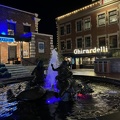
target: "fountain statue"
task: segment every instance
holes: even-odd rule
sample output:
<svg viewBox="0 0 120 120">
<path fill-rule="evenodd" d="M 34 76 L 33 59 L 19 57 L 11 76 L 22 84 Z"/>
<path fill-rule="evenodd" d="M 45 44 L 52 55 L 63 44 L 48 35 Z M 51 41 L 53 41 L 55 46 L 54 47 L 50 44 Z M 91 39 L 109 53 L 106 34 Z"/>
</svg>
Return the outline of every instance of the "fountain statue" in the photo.
<svg viewBox="0 0 120 120">
<path fill-rule="evenodd" d="M 63 95 L 66 100 L 65 95 L 66 97 L 70 96 L 71 93 L 70 91 L 72 88 L 73 79 L 72 78 L 72 73 L 69 69 L 67 63 L 67 62 L 65 59 L 64 61 L 60 63 L 56 49 L 53 49 L 52 52 L 51 58 L 49 64 L 47 74 L 45 80 L 45 89 L 56 92 L 58 92 L 58 98 L 59 96 L 62 100 L 63 99 Z M 70 93 L 70 94 L 66 94 L 66 93 Z"/>
</svg>

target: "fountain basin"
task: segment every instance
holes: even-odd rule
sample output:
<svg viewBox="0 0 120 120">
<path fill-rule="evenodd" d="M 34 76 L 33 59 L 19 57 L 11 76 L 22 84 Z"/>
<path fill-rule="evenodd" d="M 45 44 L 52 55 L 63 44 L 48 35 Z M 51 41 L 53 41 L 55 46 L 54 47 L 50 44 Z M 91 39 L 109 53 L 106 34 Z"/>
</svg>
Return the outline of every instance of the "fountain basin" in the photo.
<svg viewBox="0 0 120 120">
<path fill-rule="evenodd" d="M 16 101 L 9 103 L 7 102 L 6 97 L 6 91 L 11 88 L 12 88 L 14 93 L 17 95 L 20 91 L 16 91 L 16 90 L 20 84 L 22 87 L 21 91 L 25 90 L 26 83 L 29 81 L 24 81 L 17 83 L 13 82 L 12 84 L 6 84 L 5 88 L 0 88 L 0 94 L 1 100 L 0 98 L 1 104 L 0 102 L 1 108 L 1 119 L 5 120 L 7 118 L 16 119 L 16 120 L 32 118 L 36 119 L 36 120 L 41 118 L 45 119 L 45 117 L 49 118 L 49 120 L 52 120 L 54 116 L 56 120 L 60 119 L 63 120 L 63 117 L 67 119 L 72 119 L 70 120 L 79 119 L 77 120 L 84 119 L 92 120 L 96 119 L 94 118 L 102 120 L 106 119 L 113 120 L 113 115 L 115 120 L 119 120 L 120 114 L 119 115 L 120 109 L 120 95 L 119 90 L 120 92 L 120 86 L 119 88 L 120 81 L 116 79 L 101 77 L 86 76 L 78 75 L 74 75 L 73 77 L 76 81 L 77 85 L 81 80 L 82 76 L 85 80 L 89 80 L 91 86 L 94 90 L 93 94 L 92 92 L 92 97 L 88 99 L 79 99 L 73 98 L 73 101 L 61 102 L 60 101 L 55 95 L 54 91 L 47 91 L 47 94 L 39 99 L 31 101 L 19 101 L 21 102 Z M 42 109 L 45 109 L 48 115 L 49 116 L 44 116 L 42 115 L 43 113 Z M 52 100 L 52 102 L 47 104 L 46 100 Z M 53 100 L 52 98 L 57 98 Z M 65 111 L 65 106 L 66 106 L 66 110 Z M 60 107 L 60 106 L 64 106 L 64 107 Z M 25 108 L 23 111 L 23 107 Z"/>
</svg>

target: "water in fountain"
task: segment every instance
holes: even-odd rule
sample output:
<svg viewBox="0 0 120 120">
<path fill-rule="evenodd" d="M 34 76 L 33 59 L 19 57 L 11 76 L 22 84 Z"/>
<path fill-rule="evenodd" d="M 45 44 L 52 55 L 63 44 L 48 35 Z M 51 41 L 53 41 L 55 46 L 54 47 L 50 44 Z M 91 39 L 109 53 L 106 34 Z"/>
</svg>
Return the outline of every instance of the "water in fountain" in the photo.
<svg viewBox="0 0 120 120">
<path fill-rule="evenodd" d="M 54 50 L 53 48 L 51 58 L 50 59 L 47 73 L 45 81 L 45 88 L 49 90 L 53 90 L 57 92 L 59 91 L 56 86 L 57 83 L 55 82 L 57 82 L 55 78 L 58 74 L 58 72 L 57 71 L 53 71 L 51 65 L 52 63 L 55 69 L 56 68 L 59 66 L 60 62 L 58 58 L 58 53 L 55 48 Z"/>
</svg>

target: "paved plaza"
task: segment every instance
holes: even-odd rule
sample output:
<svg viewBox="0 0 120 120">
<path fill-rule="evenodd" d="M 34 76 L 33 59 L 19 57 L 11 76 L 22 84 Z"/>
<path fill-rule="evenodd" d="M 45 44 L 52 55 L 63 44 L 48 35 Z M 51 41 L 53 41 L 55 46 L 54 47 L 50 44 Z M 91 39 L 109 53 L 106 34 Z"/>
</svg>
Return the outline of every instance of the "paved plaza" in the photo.
<svg viewBox="0 0 120 120">
<path fill-rule="evenodd" d="M 72 69 L 73 75 L 77 75 L 90 76 L 103 77 L 111 78 L 115 79 L 120 80 L 120 73 L 96 73 L 95 74 L 94 69 Z"/>
</svg>

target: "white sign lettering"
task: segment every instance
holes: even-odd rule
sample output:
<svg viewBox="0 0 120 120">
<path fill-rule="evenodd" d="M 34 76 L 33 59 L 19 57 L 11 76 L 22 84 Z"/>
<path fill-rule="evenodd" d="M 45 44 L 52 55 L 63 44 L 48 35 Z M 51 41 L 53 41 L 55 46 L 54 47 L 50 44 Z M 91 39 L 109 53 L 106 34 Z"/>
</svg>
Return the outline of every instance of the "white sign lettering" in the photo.
<svg viewBox="0 0 120 120">
<path fill-rule="evenodd" d="M 108 52 L 108 49 L 106 45 L 106 47 L 102 46 L 104 47 L 96 48 L 96 47 L 93 49 L 83 49 L 85 50 L 81 49 L 74 49 L 74 54 L 79 54 L 92 53 L 97 53 L 104 52 Z"/>
</svg>

